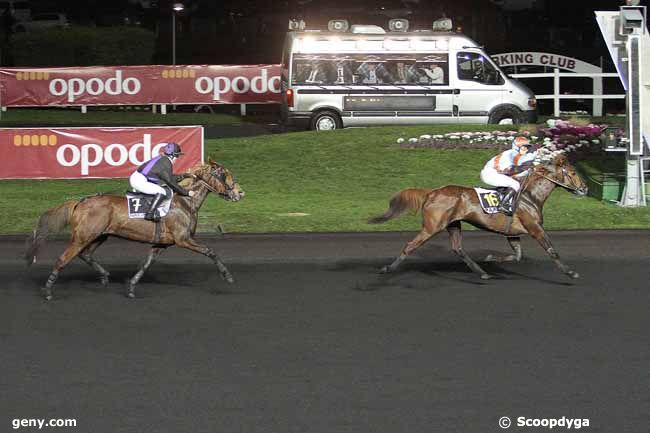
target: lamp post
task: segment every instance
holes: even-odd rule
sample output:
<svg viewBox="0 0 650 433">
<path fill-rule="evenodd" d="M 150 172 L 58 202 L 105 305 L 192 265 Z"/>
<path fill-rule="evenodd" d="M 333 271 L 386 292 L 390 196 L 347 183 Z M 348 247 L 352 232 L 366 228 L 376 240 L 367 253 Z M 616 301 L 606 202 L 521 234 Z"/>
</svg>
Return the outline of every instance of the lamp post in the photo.
<svg viewBox="0 0 650 433">
<path fill-rule="evenodd" d="M 184 3 L 174 3 L 172 9 L 172 64 L 175 65 L 176 63 L 176 13 L 184 10 Z"/>
</svg>

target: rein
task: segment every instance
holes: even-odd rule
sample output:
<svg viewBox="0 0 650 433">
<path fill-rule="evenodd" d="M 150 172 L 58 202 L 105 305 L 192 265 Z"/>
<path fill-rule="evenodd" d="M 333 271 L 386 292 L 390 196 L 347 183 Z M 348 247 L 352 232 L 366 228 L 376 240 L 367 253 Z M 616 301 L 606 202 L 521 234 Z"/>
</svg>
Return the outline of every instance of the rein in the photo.
<svg viewBox="0 0 650 433">
<path fill-rule="evenodd" d="M 208 190 L 217 194 L 223 195 L 227 194 L 224 192 L 219 192 L 219 191 L 215 189 L 204 180 L 201 178 L 195 175 L 193 175 L 195 179 L 201 182 Z"/>
<path fill-rule="evenodd" d="M 552 182 L 557 185 L 569 190 L 573 192 L 578 191 L 578 188 L 571 186 L 565 184 L 540 173 L 535 173 L 538 175 Z"/>
</svg>

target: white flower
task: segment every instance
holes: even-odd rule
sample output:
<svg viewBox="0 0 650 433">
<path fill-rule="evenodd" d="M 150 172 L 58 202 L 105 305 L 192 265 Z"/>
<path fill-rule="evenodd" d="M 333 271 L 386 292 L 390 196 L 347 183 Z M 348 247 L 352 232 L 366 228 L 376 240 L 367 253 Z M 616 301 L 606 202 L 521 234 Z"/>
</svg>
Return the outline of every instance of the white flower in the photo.
<svg viewBox="0 0 650 433">
<path fill-rule="evenodd" d="M 411 144 L 415 144 L 418 143 L 418 139 L 416 138 L 409 138 L 408 142 Z"/>
<path fill-rule="evenodd" d="M 405 139 L 400 137 L 400 138 L 397 139 L 397 144 L 401 144 L 405 142 Z"/>
<path fill-rule="evenodd" d="M 549 127 L 552 128 L 555 126 L 556 120 L 554 119 L 548 119 L 547 122 L 546 122 Z"/>
<path fill-rule="evenodd" d="M 505 141 L 509 139 L 508 137 L 504 136 L 498 136 L 497 139 L 499 141 Z"/>
<path fill-rule="evenodd" d="M 430 137 L 432 136 L 424 134 L 426 135 L 420 135 L 420 140 L 428 140 L 432 138 Z"/>
<path fill-rule="evenodd" d="M 447 138 L 455 140 L 460 138 L 460 136 L 456 135 L 451 135 Z"/>
<path fill-rule="evenodd" d="M 471 139 L 471 135 L 467 134 L 465 134 L 461 136 L 463 137 L 461 138 L 468 140 L 466 139 Z"/>
</svg>

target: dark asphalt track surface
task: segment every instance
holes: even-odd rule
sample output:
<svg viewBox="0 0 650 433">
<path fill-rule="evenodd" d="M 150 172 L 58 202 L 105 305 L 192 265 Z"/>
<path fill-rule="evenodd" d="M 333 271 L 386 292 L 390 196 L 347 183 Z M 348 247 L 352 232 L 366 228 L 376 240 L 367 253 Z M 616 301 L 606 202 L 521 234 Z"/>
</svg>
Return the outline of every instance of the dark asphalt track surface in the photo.
<svg viewBox="0 0 650 433">
<path fill-rule="evenodd" d="M 102 287 L 92 269 L 80 261 L 73 261 L 58 280 L 54 302 L 42 301 L 38 292 L 63 244 L 60 240 L 50 243 L 42 260 L 27 272 L 18 257 L 23 245 L 21 238 L 0 238 L 0 432 L 38 430 L 12 430 L 11 421 L 18 418 L 77 418 L 77 428 L 44 428 L 48 432 L 119 433 L 209 432 L 228 433 L 374 433 L 499 432 L 498 418 L 589 418 L 590 426 L 579 431 L 647 433 L 650 408 L 650 288 L 650 231 L 551 232 L 557 251 L 583 278 L 573 281 L 560 274 L 533 240 L 523 240 L 525 259 L 520 264 L 484 265 L 496 278 L 483 282 L 450 253 L 445 234 L 433 239 L 395 275 L 377 275 L 376 270 L 394 257 L 414 233 L 327 235 L 232 235 L 202 239 L 219 252 L 237 280 L 231 286 L 222 281 L 208 258 L 171 248 L 142 280 L 135 301 L 122 296 L 125 282 L 145 255 L 146 246 L 110 240 L 96 255 L 113 276 L 109 287 Z M 475 258 L 509 249 L 504 239 L 487 233 L 465 233 L 465 249 Z M 552 432 L 569 430 L 512 426 L 508 431 Z"/>
</svg>

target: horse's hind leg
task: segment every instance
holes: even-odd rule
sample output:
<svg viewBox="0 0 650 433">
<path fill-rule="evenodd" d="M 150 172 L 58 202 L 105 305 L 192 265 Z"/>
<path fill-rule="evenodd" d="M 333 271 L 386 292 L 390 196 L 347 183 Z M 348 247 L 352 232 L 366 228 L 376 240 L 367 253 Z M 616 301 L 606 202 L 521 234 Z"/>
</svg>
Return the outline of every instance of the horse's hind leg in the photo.
<svg viewBox="0 0 650 433">
<path fill-rule="evenodd" d="M 100 275 L 100 281 L 103 286 L 107 286 L 109 282 L 110 273 L 104 268 L 101 265 L 95 258 L 94 260 L 93 254 L 100 245 L 104 243 L 107 238 L 107 235 L 102 235 L 85 248 L 79 255 L 78 258 L 87 264 L 97 271 Z"/>
<path fill-rule="evenodd" d="M 450 236 L 451 249 L 459 256 L 472 271 L 480 275 L 481 279 L 489 279 L 490 277 L 483 269 L 466 254 L 462 247 L 461 223 L 459 221 L 455 221 L 447 226 L 447 230 Z"/>
<path fill-rule="evenodd" d="M 130 298 L 135 298 L 135 287 L 146 271 L 160 255 L 164 250 L 166 248 L 155 247 L 151 247 L 150 251 L 146 259 L 142 263 L 140 268 L 136 274 L 129 280 L 127 287 L 127 291 L 126 296 Z"/>
<path fill-rule="evenodd" d="M 53 287 L 60 273 L 66 265 L 84 249 L 88 246 L 88 242 L 82 242 L 77 239 L 73 238 L 68 246 L 58 259 L 42 290 L 44 298 L 50 301 L 53 297 Z"/>
<path fill-rule="evenodd" d="M 524 224 L 527 230 L 532 237 L 538 241 L 538 242 L 551 258 L 559 269 L 565 274 L 571 278 L 575 279 L 579 278 L 579 274 L 571 269 L 567 265 L 560 261 L 560 257 L 553 247 L 542 226 L 536 223 L 532 223 L 530 224 Z"/>
<path fill-rule="evenodd" d="M 490 254 L 483 260 L 489 262 L 510 262 L 514 261 L 518 262 L 522 260 L 523 255 L 521 246 L 520 237 L 507 237 L 508 242 L 515 254 L 503 255 L 496 255 Z"/>
<path fill-rule="evenodd" d="M 380 271 L 380 273 L 387 273 L 394 272 L 404 260 L 409 255 L 413 253 L 418 248 L 433 236 L 438 233 L 444 228 L 444 224 L 440 222 L 443 218 L 436 217 L 425 209 L 423 212 L 423 226 L 421 230 L 415 238 L 406 244 L 399 256 L 389 265 L 384 266 Z"/>
</svg>

